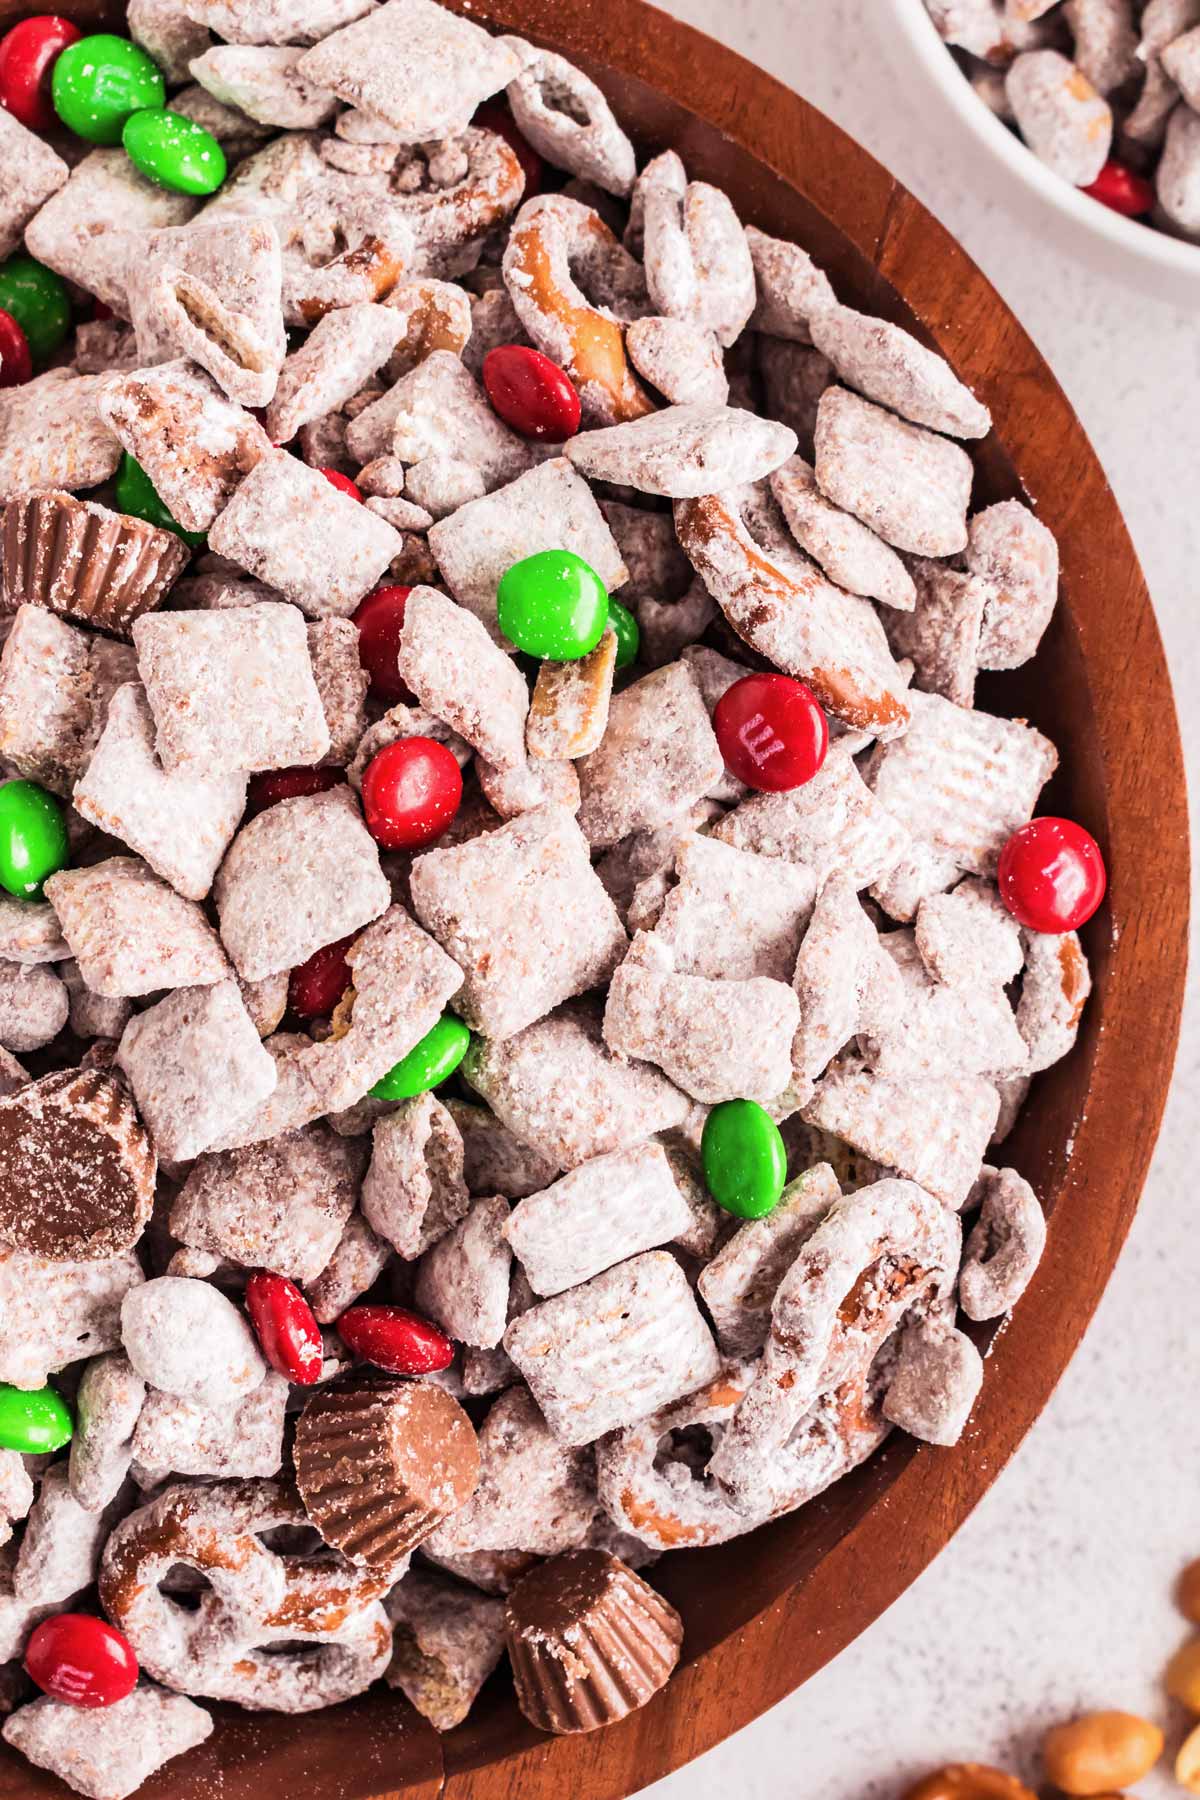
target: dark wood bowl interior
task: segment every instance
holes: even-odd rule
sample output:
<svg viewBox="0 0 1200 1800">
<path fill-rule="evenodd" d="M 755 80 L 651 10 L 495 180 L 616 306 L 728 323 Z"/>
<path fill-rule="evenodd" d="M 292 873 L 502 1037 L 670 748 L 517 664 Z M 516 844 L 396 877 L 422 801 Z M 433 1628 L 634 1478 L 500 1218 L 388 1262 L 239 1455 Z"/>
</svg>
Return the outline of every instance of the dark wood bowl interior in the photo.
<svg viewBox="0 0 1200 1800">
<path fill-rule="evenodd" d="M 496 1675 L 465 1725 L 440 1740 L 399 1696 L 380 1691 L 336 1711 L 297 1719 L 221 1709 L 214 1738 L 146 1784 L 145 1800 L 268 1800 L 300 1790 L 322 1800 L 400 1793 L 446 1800 L 618 1800 L 681 1765 L 783 1698 L 870 1624 L 944 1546 L 1031 1427 L 1079 1340 L 1113 1267 L 1135 1208 L 1167 1092 L 1182 999 L 1187 940 L 1188 858 L 1182 759 L 1167 670 L 1145 583 L 1111 491 L 1082 429 L 1037 350 L 991 286 L 929 212 L 831 122 L 764 72 L 639 0 L 454 0 L 460 11 L 560 49 L 589 70 L 645 154 L 675 146 L 692 174 L 723 186 L 745 220 L 801 243 L 827 268 L 842 299 L 919 331 L 992 408 L 997 428 L 978 449 L 975 506 L 1022 493 L 1034 501 L 1062 547 L 1062 600 L 1036 661 L 1012 675 L 987 678 L 978 703 L 1031 719 L 1059 745 L 1063 763 L 1040 808 L 1076 816 L 1097 835 L 1109 858 L 1110 895 L 1083 935 L 1097 982 L 1075 1053 L 1038 1080 L 1003 1157 L 1030 1178 L 1052 1216 L 1047 1257 L 1008 1329 L 995 1340 L 970 1432 L 954 1451 L 920 1448 L 898 1436 L 866 1465 L 799 1513 L 724 1547 L 671 1555 L 652 1574 L 686 1619 L 685 1659 L 667 1690 L 621 1726 L 580 1739 L 546 1740 L 523 1723 L 505 1675 Z M 67 1791 L 0 1747 L 0 1800 Z M 120 8 L 89 0 L 64 11 L 108 24 Z M 0 0 L 0 24 L 33 10 Z"/>
</svg>

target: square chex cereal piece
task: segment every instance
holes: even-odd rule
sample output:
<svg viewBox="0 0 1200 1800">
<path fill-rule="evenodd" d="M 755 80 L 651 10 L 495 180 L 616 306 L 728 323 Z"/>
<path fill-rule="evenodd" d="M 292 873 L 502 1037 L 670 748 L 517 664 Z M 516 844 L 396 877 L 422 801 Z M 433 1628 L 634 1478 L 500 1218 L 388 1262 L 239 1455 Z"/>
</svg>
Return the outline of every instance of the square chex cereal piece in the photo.
<svg viewBox="0 0 1200 1800">
<path fill-rule="evenodd" d="M 42 139 L 23 125 L 6 109 L 0 107 L 0 160 L 5 172 L 4 189 L 0 197 L 0 258 L 6 258 L 20 246 L 25 227 L 36 212 L 68 179 L 69 167 Z"/>
<path fill-rule="evenodd" d="M 15 388 L 0 390 L 0 502 L 36 491 L 92 489 L 112 476 L 120 460 L 121 445 L 97 411 L 97 389 L 103 378 L 55 368 Z"/>
<path fill-rule="evenodd" d="M 138 1484 L 149 1487 L 171 1474 L 232 1479 L 268 1478 L 278 1473 L 282 1465 L 285 1412 L 290 1387 L 284 1378 L 271 1371 L 255 1391 L 239 1402 L 213 1407 L 151 1387 L 132 1438 Z"/>
<path fill-rule="evenodd" d="M 366 702 L 369 677 L 360 660 L 358 630 L 350 619 L 330 617 L 310 622 L 307 628 L 307 640 L 313 675 L 323 710 L 330 739 L 330 748 L 321 759 L 322 764 L 344 767 L 352 760 L 367 725 Z"/>
<path fill-rule="evenodd" d="M 475 1200 L 466 1216 L 427 1250 L 421 1260 L 414 1297 L 421 1315 L 430 1317 L 458 1342 L 489 1350 L 499 1344 L 507 1324 L 512 1252 L 502 1230 L 509 1216 L 508 1202 L 500 1196 Z"/>
<path fill-rule="evenodd" d="M 782 982 L 760 977 L 726 981 L 679 974 L 639 962 L 640 939 L 611 981 L 604 1017 L 604 1041 L 618 1055 L 652 1062 L 696 1100 L 709 1104 L 742 1097 L 769 1104 L 788 1087 L 792 1070 L 791 1045 L 800 1020 L 800 1008 L 793 990 Z"/>
<path fill-rule="evenodd" d="M 146 1280 L 134 1250 L 113 1257 L 85 1262 L 52 1261 L 0 1246 L 0 1380 L 27 1391 L 44 1387 L 48 1376 L 80 1360 L 121 1346 L 120 1311 L 125 1293 Z"/>
<path fill-rule="evenodd" d="M 197 765 L 208 774 L 264 770 L 318 762 L 330 749 L 329 732 L 313 672 L 303 617 L 294 608 L 275 601 L 216 611 L 176 612 L 145 615 L 132 628 L 139 668 L 156 728 L 156 749 L 164 768 L 171 772 Z"/>
<path fill-rule="evenodd" d="M 720 1368 L 720 1357 L 681 1267 L 668 1252 L 651 1251 L 635 1257 L 587 1283 L 535 1305 L 508 1326 L 504 1346 L 524 1376 L 551 1429 L 566 1444 L 584 1444 L 635 1421 L 715 1378 Z"/>
<path fill-rule="evenodd" d="M 979 666 L 986 669 L 1005 669 L 1018 666 L 1034 655 L 1057 601 L 1059 565 L 1058 544 L 1046 526 L 1024 505 L 1015 500 L 996 503 L 976 514 L 970 522 L 966 560 L 968 569 L 985 583 L 988 595 L 978 653 Z"/>
<path fill-rule="evenodd" d="M 253 980 L 300 965 L 319 948 L 355 933 L 388 909 L 391 888 L 380 866 L 377 847 L 367 831 L 351 792 L 344 787 L 279 802 L 251 820 L 238 834 L 218 874 L 214 889 L 222 937 L 242 978 Z"/>
<path fill-rule="evenodd" d="M 114 1705 L 90 1711 L 45 1696 L 17 1709 L 2 1728 L 5 1740 L 37 1767 L 48 1769 L 89 1800 L 126 1800 L 162 1765 L 205 1741 L 213 1731 L 212 1717 L 184 1696 L 145 1683 Z"/>
<path fill-rule="evenodd" d="M 348 616 L 375 585 L 402 548 L 401 535 L 369 509 L 333 487 L 322 474 L 283 450 L 265 455 L 242 482 L 209 533 L 210 548 L 277 589 L 312 618 L 332 614 Z"/>
<path fill-rule="evenodd" d="M 608 848 L 630 832 L 651 829 L 677 817 L 703 796 L 723 772 L 724 764 L 699 688 L 687 665 L 678 661 L 653 672 L 613 697 L 607 731 L 600 747 L 578 763 L 582 797 L 578 820 L 593 848 Z"/>
<path fill-rule="evenodd" d="M 25 604 L 17 610 L 0 655 L 0 756 L 22 775 L 64 797 L 69 797 L 75 780 L 85 764 L 95 711 L 95 685 L 91 665 L 91 641 L 86 633 L 40 606 Z"/>
<path fill-rule="evenodd" d="M 230 974 L 225 952 L 199 906 L 160 880 L 138 857 L 114 857 L 84 868 L 62 870 L 48 879 L 44 889 L 60 920 L 64 936 L 88 988 L 107 998 L 136 997 L 164 989 L 198 987 L 221 982 Z"/>
<path fill-rule="evenodd" d="M 234 981 L 228 979 L 205 989 L 181 989 L 132 1019 L 123 1033 L 117 1056 L 160 1157 L 169 1161 L 185 1161 L 205 1151 L 242 1113 L 266 1099 L 277 1083 L 276 1063 L 262 1045 Z"/>
<path fill-rule="evenodd" d="M 978 874 L 992 874 L 1006 839 L 1032 816 L 1040 791 L 1058 764 L 1057 750 L 1040 732 L 1022 722 L 956 706 L 939 695 L 913 693 L 911 730 L 903 737 L 876 749 L 867 777 L 877 799 L 898 822 L 965 869 Z"/>
<path fill-rule="evenodd" d="M 523 1198 L 508 1217 L 504 1231 L 536 1294 L 553 1295 L 580 1283 L 635 1254 L 669 1242 L 692 1228 L 693 1216 L 661 1145 L 649 1143 L 596 1158 L 580 1165 L 542 1191 Z"/>
<path fill-rule="evenodd" d="M 675 860 L 678 883 L 667 895 L 654 932 L 656 942 L 670 946 L 674 968 L 680 973 L 733 980 L 761 976 L 789 982 L 813 903 L 816 882 L 806 866 L 752 853 L 695 832 L 680 837 Z"/>
<path fill-rule="evenodd" d="M 954 987 L 935 980 L 927 970 L 910 931 L 890 933 L 881 941 L 899 971 L 903 985 L 902 1005 L 884 1020 L 864 1022 L 860 1027 L 860 1047 L 868 1066 L 876 1073 L 892 1077 L 1021 1073 L 1028 1057 L 1012 1008 L 1002 986 L 979 981 Z"/>
<path fill-rule="evenodd" d="M 832 873 L 844 874 L 858 889 L 870 885 L 895 866 L 909 845 L 909 831 L 870 793 L 850 755 L 833 747 L 815 778 L 789 793 L 753 793 L 717 824 L 712 835 L 719 841 L 741 849 L 806 865 L 820 887 Z"/>
<path fill-rule="evenodd" d="M 431 851 L 416 860 L 412 873 L 413 905 L 419 919 L 464 970 L 464 983 L 454 1005 L 468 1023 L 494 1040 L 511 1037 L 563 1001 L 606 982 L 624 953 L 627 940 L 617 912 L 591 866 L 587 843 L 568 807 L 546 806 L 520 815 L 502 827 L 456 847 Z"/>
<path fill-rule="evenodd" d="M 950 556 L 966 548 L 967 514 L 974 472 L 969 455 L 957 444 L 922 427 L 907 422 L 843 388 L 831 387 L 820 397 L 815 438 L 815 471 L 821 491 L 836 505 L 858 517 L 888 543 L 901 550 L 928 557 Z"/>
<path fill-rule="evenodd" d="M 980 880 L 968 877 L 948 893 L 925 897 L 916 912 L 915 943 L 928 971 L 937 980 L 955 986 L 1004 986 L 1020 972 L 1023 960 L 1020 926 L 1003 904 L 996 888 Z"/>
<path fill-rule="evenodd" d="M 264 421 L 273 444 L 287 444 L 303 426 L 339 409 L 363 389 L 372 375 L 387 361 L 403 335 L 406 319 L 394 308 L 366 302 L 332 311 L 319 321 L 302 346 L 286 359 Z"/>
<path fill-rule="evenodd" d="M 800 1004 L 800 1023 L 792 1050 L 797 1079 L 813 1082 L 858 1031 L 884 1028 L 898 1016 L 905 1004 L 901 977 L 849 880 L 837 875 L 829 877 L 819 896 L 795 965 L 793 985 Z"/>
<path fill-rule="evenodd" d="M 387 1607 L 394 1624 L 393 1659 L 384 1677 L 390 1687 L 399 1688 L 438 1731 L 450 1731 L 466 1717 L 478 1693 L 501 1658 L 504 1644 L 504 1607 L 502 1601 L 425 1571 L 412 1571 L 388 1596 Z"/>
<path fill-rule="evenodd" d="M 26 229 L 26 247 L 30 254 L 110 307 L 121 318 L 129 317 L 127 283 L 130 268 L 144 254 L 145 234 L 158 228 L 185 224 L 197 210 L 198 202 L 190 196 L 159 186 L 141 175 L 120 146 L 93 150 L 75 166 L 66 184 L 44 205 Z M 64 480 L 51 484 L 71 489 L 92 484 Z"/>
<path fill-rule="evenodd" d="M 239 772 L 211 772 L 201 763 L 189 763 L 172 772 L 165 771 L 156 754 L 153 716 L 141 685 L 129 682 L 118 689 L 110 702 L 103 733 L 72 798 L 78 811 L 100 829 L 126 844 L 179 893 L 194 901 L 206 897 L 218 866 L 240 823 L 245 804 L 246 776 Z"/>
<path fill-rule="evenodd" d="M 406 1259 L 413 1260 L 464 1217 L 471 1202 L 463 1176 L 463 1144 L 453 1117 L 430 1091 L 377 1120 L 373 1132 L 372 1158 L 362 1186 L 362 1213 L 369 1227 Z"/>
<path fill-rule="evenodd" d="M 591 1009 L 570 1004 L 506 1041 L 475 1040 L 463 1061 L 463 1075 L 513 1135 L 563 1169 L 682 1124 L 691 1111 L 691 1100 L 655 1069 L 642 1063 L 625 1063 L 603 1045 L 600 1022 Z"/>
<path fill-rule="evenodd" d="M 510 657 L 493 641 L 483 624 L 466 609 L 433 588 L 418 585 L 410 591 L 405 606 L 398 661 L 400 675 L 426 709 L 437 716 L 499 770 L 519 768 L 525 764 L 525 727 L 530 698 L 524 678 Z"/>
</svg>

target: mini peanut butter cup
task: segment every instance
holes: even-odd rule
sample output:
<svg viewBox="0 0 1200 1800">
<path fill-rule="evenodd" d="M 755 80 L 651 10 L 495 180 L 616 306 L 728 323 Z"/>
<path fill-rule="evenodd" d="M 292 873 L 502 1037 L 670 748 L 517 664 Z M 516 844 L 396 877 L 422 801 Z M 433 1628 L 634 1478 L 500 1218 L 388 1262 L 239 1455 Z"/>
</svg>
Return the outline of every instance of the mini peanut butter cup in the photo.
<svg viewBox="0 0 1200 1800">
<path fill-rule="evenodd" d="M 520 1710 L 539 1729 L 559 1734 L 590 1731 L 614 1722 L 646 1704 L 667 1681 L 679 1658 L 683 1624 L 677 1612 L 652 1588 L 615 1556 L 593 1549 L 573 1549 L 537 1566 L 518 1583 L 506 1602 L 506 1636 Z"/>
<path fill-rule="evenodd" d="M 469 1499 L 480 1478 L 480 1456 L 474 1428 L 462 1407 L 443 1389 L 431 1383 L 357 1376 L 317 1393 L 306 1405 L 297 1426 L 294 1453 L 297 1484 L 310 1519 L 323 1538 L 355 1564 L 371 1568 L 391 1567 Z"/>
<path fill-rule="evenodd" d="M 131 1248 L 139 1240 L 151 1213 L 155 1192 L 156 1156 L 124 1084 L 115 1076 L 94 1067 L 55 1072 L 0 1099 L 0 1243 L 54 1261 L 89 1261 L 109 1258 Z"/>
<path fill-rule="evenodd" d="M 127 636 L 135 619 L 156 606 L 189 559 L 188 548 L 175 533 L 64 492 L 53 491 L 11 499 L 4 508 L 0 552 L 4 603 L 11 610 L 22 604 L 38 604 L 62 616 L 117 635 Z"/>
</svg>

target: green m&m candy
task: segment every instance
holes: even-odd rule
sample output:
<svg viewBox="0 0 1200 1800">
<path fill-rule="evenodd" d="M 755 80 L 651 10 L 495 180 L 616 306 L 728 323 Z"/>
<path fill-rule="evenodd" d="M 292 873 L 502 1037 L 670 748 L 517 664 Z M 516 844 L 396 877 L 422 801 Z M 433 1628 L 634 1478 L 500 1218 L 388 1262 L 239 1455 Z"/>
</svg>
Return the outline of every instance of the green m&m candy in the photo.
<svg viewBox="0 0 1200 1800">
<path fill-rule="evenodd" d="M 21 1390 L 7 1384 L 0 1384 L 0 1448 L 24 1454 L 41 1454 L 54 1452 L 70 1441 L 73 1431 L 72 1415 L 60 1395 L 49 1386 L 33 1391 Z"/>
<path fill-rule="evenodd" d="M 624 605 L 611 598 L 608 602 L 607 624 L 613 631 L 617 640 L 616 668 L 621 669 L 633 664 L 637 659 L 640 643 L 640 631 L 636 618 Z"/>
<path fill-rule="evenodd" d="M 714 1105 L 704 1125 L 701 1142 L 701 1155 L 706 1184 L 714 1200 L 726 1211 L 745 1219 L 759 1218 L 771 1212 L 780 1200 L 786 1180 L 786 1153 L 778 1126 L 760 1105 L 747 1099 L 737 1099 Z"/>
<path fill-rule="evenodd" d="M 56 112 L 68 129 L 88 141 L 100 145 L 119 145 L 128 116 L 144 108 L 163 108 L 166 90 L 161 72 L 144 50 L 125 37 L 103 33 L 81 38 L 60 53 L 54 65 L 50 95 Z"/>
<path fill-rule="evenodd" d="M 226 157 L 216 138 L 201 126 L 179 113 L 159 107 L 134 112 L 126 121 L 122 134 L 122 143 L 129 158 L 142 174 L 161 187 L 192 195 L 209 195 L 222 185 L 226 172 Z"/>
<path fill-rule="evenodd" d="M 172 531 L 193 548 L 206 543 L 206 533 L 185 530 L 177 521 L 162 501 L 145 470 L 128 452 L 123 452 L 118 468 L 115 484 L 115 495 L 118 509 L 123 513 L 142 519 L 157 527 Z"/>
<path fill-rule="evenodd" d="M 66 866 L 69 855 L 68 835 L 63 810 L 57 799 L 31 781 L 19 779 L 0 787 L 0 884 L 11 894 L 22 899 L 39 899 L 43 882 L 51 875 Z"/>
<path fill-rule="evenodd" d="M 42 365 L 65 339 L 71 323 L 71 311 L 66 286 L 57 274 L 27 254 L 19 253 L 8 258 L 0 267 L 0 308 L 9 313 L 25 334 L 35 364 Z"/>
<path fill-rule="evenodd" d="M 372 1097 L 388 1100 L 401 1100 L 415 1097 L 435 1087 L 448 1078 L 460 1064 L 470 1043 L 470 1033 L 460 1019 L 446 1012 L 425 1037 L 378 1082 L 368 1091 Z"/>
<path fill-rule="evenodd" d="M 598 575 L 582 558 L 567 550 L 548 550 L 534 554 L 510 566 L 501 579 L 497 591 L 498 619 L 502 633 L 518 648 L 537 658 L 555 661 L 574 661 L 588 655 L 596 646 L 608 622 L 609 604 L 606 590 Z"/>
</svg>

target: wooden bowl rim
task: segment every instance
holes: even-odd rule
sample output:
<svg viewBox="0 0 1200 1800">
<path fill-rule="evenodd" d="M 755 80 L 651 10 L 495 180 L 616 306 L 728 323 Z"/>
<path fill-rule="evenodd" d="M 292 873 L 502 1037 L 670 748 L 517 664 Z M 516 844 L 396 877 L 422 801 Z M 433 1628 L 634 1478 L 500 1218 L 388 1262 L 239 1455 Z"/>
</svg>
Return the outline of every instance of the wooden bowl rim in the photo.
<svg viewBox="0 0 1200 1800">
<path fill-rule="evenodd" d="M 592 1800 L 621 1800 L 707 1750 L 784 1698 L 877 1618 L 939 1552 L 992 1483 L 1046 1402 L 1096 1307 L 1134 1214 L 1166 1098 L 1180 1020 L 1187 958 L 1188 834 L 1182 753 L 1166 664 L 1146 585 L 1113 496 L 1078 420 L 1032 342 L 986 279 L 933 216 L 865 151 L 801 97 L 731 50 L 641 0 L 448 0 L 455 9 L 493 27 L 517 31 L 644 85 L 714 129 L 812 202 L 886 282 L 898 312 L 910 314 L 968 382 L 982 387 L 995 417 L 996 435 L 1064 547 L 1062 606 L 1079 645 L 1103 763 L 1114 952 L 1091 1005 L 1102 1009 L 1078 1123 L 1044 1195 L 1056 1214 L 1049 1255 L 1012 1321 L 993 1342 L 988 1377 L 967 1438 L 955 1450 L 898 1450 L 883 1504 L 872 1504 L 802 1580 L 783 1579 L 768 1604 L 689 1661 L 648 1707 L 606 1732 L 555 1740 L 524 1731 L 500 1756 L 467 1724 L 439 1740 L 401 1700 L 391 1736 L 409 1800 L 545 1800 L 576 1792 Z M 287 1749 L 276 1742 L 256 1784 L 267 1795 L 303 1780 L 322 1721 L 329 1741 L 322 1769 L 345 1768 L 362 1734 L 363 1762 L 383 1771 L 390 1753 L 376 1715 L 357 1701 L 335 1713 L 295 1720 Z M 164 1768 L 145 1790 L 165 1800 L 199 1800 L 220 1772 L 202 1750 Z M 68 1791 L 0 1747 L 0 1797 Z M 972 361 L 961 318 L 996 320 L 1007 352 L 1001 372 Z M 223 1753 L 244 1792 L 256 1761 L 254 1720 L 246 1717 L 232 1728 Z M 63 10 L 98 29 L 117 24 L 121 0 L 71 0 Z M 28 0 L 0 0 L 0 27 L 35 10 Z M 1081 475 L 1065 493 L 1058 469 L 1068 453 Z M 827 154 L 804 163 L 803 148 L 816 134 Z M 1083 533 L 1105 551 L 1102 562 L 1079 549 Z M 1064 1228 L 1071 1232 L 1069 1258 L 1053 1249 Z M 946 312 L 948 285 L 959 303 Z"/>
</svg>

